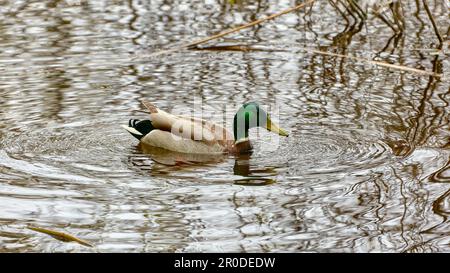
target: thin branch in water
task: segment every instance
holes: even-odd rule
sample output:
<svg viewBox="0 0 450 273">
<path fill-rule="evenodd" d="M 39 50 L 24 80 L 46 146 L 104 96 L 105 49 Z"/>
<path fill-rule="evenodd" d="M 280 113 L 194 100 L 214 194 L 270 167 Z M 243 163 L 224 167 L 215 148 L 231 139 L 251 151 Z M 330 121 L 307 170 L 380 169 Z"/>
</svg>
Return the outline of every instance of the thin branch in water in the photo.
<svg viewBox="0 0 450 273">
<path fill-rule="evenodd" d="M 399 33 L 399 30 L 396 29 L 393 24 L 380 13 L 374 12 L 375 16 L 382 20 L 385 23 L 393 30 L 396 35 L 400 34 Z"/>
<path fill-rule="evenodd" d="M 380 51 L 376 53 L 374 58 L 377 57 L 379 57 L 381 53 L 386 51 L 395 37 L 398 35 L 396 34 L 395 34 L 389 38 L 387 43 L 386 44 Z"/>
<path fill-rule="evenodd" d="M 157 52 L 153 54 L 149 55 L 149 57 L 154 57 L 160 55 L 177 51 L 182 49 L 191 48 L 196 46 L 207 42 L 239 31 L 262 23 L 276 18 L 280 16 L 300 9 L 306 6 L 315 2 L 315 0 L 311 0 L 285 10 L 280 12 L 252 22 L 227 30 L 215 35 L 211 36 L 195 41 L 188 43 L 176 48 L 164 50 Z"/>
<path fill-rule="evenodd" d="M 357 17 L 353 14 L 352 10 L 347 6 L 340 0 L 337 0 L 337 2 L 341 3 L 342 6 L 344 6 L 345 10 L 349 13 L 351 17 L 353 17 L 355 21 L 357 21 Z"/>
<path fill-rule="evenodd" d="M 314 4 L 315 3 L 312 3 L 308 11 L 304 12 L 309 16 L 311 16 L 312 11 Z"/>
<path fill-rule="evenodd" d="M 400 18 L 402 17 L 399 11 L 399 2 L 394 2 L 389 5 L 392 15 L 394 19 L 395 24 L 398 26 L 399 30 L 398 34 L 402 34 L 404 30 L 404 27 L 402 23 L 401 22 Z"/>
<path fill-rule="evenodd" d="M 443 47 L 443 44 L 444 42 L 442 37 L 436 24 L 432 14 L 425 0 L 422 0 L 424 6 L 427 14 L 429 18 L 432 23 L 433 27 L 437 37 L 438 37 L 439 43 L 439 47 L 440 51 Z"/>
<path fill-rule="evenodd" d="M 295 11 L 313 3 L 316 0 L 309 0 L 309 1 L 275 14 L 269 16 L 238 27 L 230 29 L 215 35 L 196 41 L 190 43 L 184 46 L 185 47 L 191 47 L 207 42 L 211 40 L 217 39 L 229 34 L 240 31 L 240 30 L 248 28 L 273 19 L 282 15 Z"/>
<path fill-rule="evenodd" d="M 329 52 L 312 49 L 304 48 L 301 49 L 305 51 L 323 55 L 345 58 L 360 61 L 376 65 L 395 69 L 405 71 L 412 72 L 418 74 L 426 75 L 431 76 L 438 78 L 442 78 L 442 74 L 439 74 L 432 71 L 428 71 L 409 67 L 405 66 L 387 63 L 379 61 L 374 61 L 370 59 L 351 56 L 340 54 Z"/>
<path fill-rule="evenodd" d="M 246 45 L 218 45 L 214 46 L 210 46 L 202 47 L 196 46 L 189 49 L 198 50 L 221 51 L 228 51 L 247 52 L 254 52 L 258 51 L 263 52 L 283 52 L 286 50 L 276 50 L 260 48 L 250 46 Z"/>
<path fill-rule="evenodd" d="M 43 228 L 38 227 L 34 226 L 28 226 L 27 228 L 34 231 L 46 234 L 58 240 L 65 242 L 76 242 L 82 245 L 89 247 L 93 247 L 92 243 L 87 242 L 69 234 L 61 232 Z"/>
<path fill-rule="evenodd" d="M 345 20 L 347 24 L 346 25 L 346 30 L 347 28 L 350 23 L 347 17 L 341 9 L 339 8 L 337 3 L 335 3 L 331 0 L 329 0 L 330 4 L 335 8 L 344 19 Z"/>
<path fill-rule="evenodd" d="M 362 10 L 356 2 L 352 0 L 347 0 L 347 2 L 349 2 L 351 7 L 352 7 L 353 10 L 355 10 L 359 17 L 363 20 L 365 20 L 367 17 L 366 13 Z"/>
</svg>

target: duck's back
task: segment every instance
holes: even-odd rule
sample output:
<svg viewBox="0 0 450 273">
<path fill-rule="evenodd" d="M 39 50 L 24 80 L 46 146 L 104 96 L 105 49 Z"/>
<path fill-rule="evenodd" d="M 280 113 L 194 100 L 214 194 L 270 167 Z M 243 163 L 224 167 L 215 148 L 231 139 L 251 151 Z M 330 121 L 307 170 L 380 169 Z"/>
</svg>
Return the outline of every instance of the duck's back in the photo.
<svg viewBox="0 0 450 273">
<path fill-rule="evenodd" d="M 232 147 L 234 142 L 233 137 L 230 132 L 223 127 L 219 125 L 206 120 L 187 116 L 179 116 L 168 113 L 158 108 L 149 102 L 145 101 L 143 103 L 150 112 L 150 119 L 152 124 L 155 129 L 145 136 L 141 141 L 149 145 L 173 151 L 185 153 L 210 154 L 228 152 Z"/>
</svg>

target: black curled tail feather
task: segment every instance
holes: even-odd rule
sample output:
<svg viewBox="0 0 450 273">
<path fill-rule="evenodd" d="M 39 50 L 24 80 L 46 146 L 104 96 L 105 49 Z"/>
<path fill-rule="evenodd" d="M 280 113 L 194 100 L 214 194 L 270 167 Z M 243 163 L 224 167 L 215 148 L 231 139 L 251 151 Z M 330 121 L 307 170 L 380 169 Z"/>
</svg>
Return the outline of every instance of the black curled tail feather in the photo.
<svg viewBox="0 0 450 273">
<path fill-rule="evenodd" d="M 129 131 L 134 137 L 140 140 L 154 129 L 155 129 L 152 124 L 150 120 L 146 120 L 130 119 L 128 123 L 128 126 L 135 129 L 137 131 Z"/>
<path fill-rule="evenodd" d="M 135 128 L 136 127 L 136 123 L 140 121 L 141 120 L 135 119 L 130 119 L 129 122 L 128 126 L 131 127 Z"/>
</svg>

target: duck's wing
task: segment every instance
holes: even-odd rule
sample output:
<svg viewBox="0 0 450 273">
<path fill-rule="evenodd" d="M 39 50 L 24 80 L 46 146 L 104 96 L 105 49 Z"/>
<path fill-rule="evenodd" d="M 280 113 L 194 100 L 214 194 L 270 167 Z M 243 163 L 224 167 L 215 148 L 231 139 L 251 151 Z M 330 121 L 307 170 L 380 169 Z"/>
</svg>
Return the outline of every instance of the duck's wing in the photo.
<svg viewBox="0 0 450 273">
<path fill-rule="evenodd" d="M 206 131 L 209 133 L 207 134 L 211 134 L 218 143 L 224 145 L 234 139 L 232 134 L 226 129 L 222 126 L 216 123 L 211 122 L 203 119 L 187 116 L 178 116 L 176 117 L 184 119 L 186 120 L 197 125 L 197 129 L 200 125 L 204 133 Z"/>
<path fill-rule="evenodd" d="M 227 143 L 228 139 L 233 139 L 231 135 L 226 129 L 221 126 L 202 119 L 185 116 L 181 116 L 173 115 L 164 111 L 147 101 L 143 101 L 144 106 L 150 111 L 150 119 L 153 126 L 157 129 L 170 132 L 175 135 L 186 139 L 190 139 L 196 141 L 201 141 L 209 144 L 213 144 L 217 143 L 222 144 Z"/>
</svg>

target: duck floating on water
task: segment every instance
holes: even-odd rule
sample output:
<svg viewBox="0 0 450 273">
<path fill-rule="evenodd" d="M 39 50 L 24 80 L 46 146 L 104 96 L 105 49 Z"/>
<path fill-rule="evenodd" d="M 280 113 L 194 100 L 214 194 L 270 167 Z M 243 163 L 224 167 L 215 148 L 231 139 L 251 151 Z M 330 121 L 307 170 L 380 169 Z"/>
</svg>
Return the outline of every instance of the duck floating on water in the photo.
<svg viewBox="0 0 450 273">
<path fill-rule="evenodd" d="M 158 108 L 148 101 L 143 101 L 144 106 L 149 110 L 150 116 L 148 120 L 129 120 L 128 126 L 123 125 L 123 127 L 143 144 L 176 152 L 202 154 L 219 154 L 226 153 L 237 154 L 250 152 L 253 149 L 248 136 L 249 129 L 256 127 L 262 127 L 281 136 L 288 136 L 288 132 L 282 129 L 275 123 L 271 120 L 270 115 L 255 102 L 251 102 L 243 104 L 234 116 L 233 125 L 233 134 L 220 125 L 201 119 L 187 116 L 175 115 L 166 112 Z"/>
</svg>

